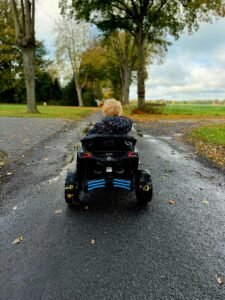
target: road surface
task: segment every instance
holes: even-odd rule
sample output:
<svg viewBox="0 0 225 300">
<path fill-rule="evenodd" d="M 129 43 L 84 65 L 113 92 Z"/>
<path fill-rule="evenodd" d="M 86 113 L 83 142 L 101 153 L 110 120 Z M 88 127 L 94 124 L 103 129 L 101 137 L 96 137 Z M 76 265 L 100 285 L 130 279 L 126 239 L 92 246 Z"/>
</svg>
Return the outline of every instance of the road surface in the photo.
<svg viewBox="0 0 225 300">
<path fill-rule="evenodd" d="M 67 170 L 74 168 L 73 153 L 81 135 L 81 129 L 88 124 L 84 122 L 79 124 L 58 128 L 56 133 L 36 144 L 18 159 L 8 165 L 6 172 L 11 175 L 4 177 L 1 182 L 0 253 L 0 299 L 4 300 L 99 299 L 167 299 L 225 299 L 225 285 L 219 283 L 225 276 L 225 179 L 224 173 L 198 159 L 190 148 L 175 140 L 175 136 L 153 136 L 147 126 L 142 127 L 135 125 L 135 134 L 138 138 L 138 147 L 141 154 L 141 167 L 151 170 L 154 188 L 154 197 L 149 206 L 143 209 L 136 206 L 135 194 L 94 192 L 84 199 L 86 203 L 85 207 L 77 210 L 69 210 L 64 202 L 64 181 Z M 21 241 L 17 245 L 12 242 L 21 237 Z"/>
</svg>

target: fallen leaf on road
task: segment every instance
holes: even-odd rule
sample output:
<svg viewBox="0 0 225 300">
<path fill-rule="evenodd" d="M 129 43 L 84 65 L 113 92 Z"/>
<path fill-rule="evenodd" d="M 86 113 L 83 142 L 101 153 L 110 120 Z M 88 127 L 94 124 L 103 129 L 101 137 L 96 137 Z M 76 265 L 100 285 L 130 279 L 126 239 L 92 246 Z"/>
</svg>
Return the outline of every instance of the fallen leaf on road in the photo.
<svg viewBox="0 0 225 300">
<path fill-rule="evenodd" d="M 7 176 L 10 176 L 14 173 L 11 172 L 7 172 Z"/>
<path fill-rule="evenodd" d="M 224 277 L 220 275 L 218 275 L 216 276 L 217 282 L 220 286 L 221 285 L 224 283 Z"/>
<path fill-rule="evenodd" d="M 86 209 L 84 210 L 88 210 L 89 207 L 87 206 L 83 207 Z"/>
<path fill-rule="evenodd" d="M 97 242 L 93 239 L 91 241 L 92 246 L 93 245 Z"/>
<path fill-rule="evenodd" d="M 24 240 L 23 236 L 18 237 L 20 238 L 15 239 L 12 243 L 14 246 L 14 244 L 18 244 L 22 241 Z"/>
<path fill-rule="evenodd" d="M 4 162 L 0 162 L 0 166 L 4 166 Z"/>
<path fill-rule="evenodd" d="M 46 161 L 48 161 L 48 158 L 46 157 L 43 159 Z"/>
<path fill-rule="evenodd" d="M 174 200 L 170 200 L 168 201 L 170 205 L 176 205 L 176 201 Z"/>
<path fill-rule="evenodd" d="M 59 209 L 55 211 L 55 214 L 61 214 L 62 213 L 62 209 Z"/>
<path fill-rule="evenodd" d="M 167 173 L 171 173 L 174 172 L 174 169 L 165 169 L 166 175 L 170 175 Z"/>
<path fill-rule="evenodd" d="M 161 176 L 161 177 L 165 179 L 170 175 L 167 174 L 165 174 Z"/>
<path fill-rule="evenodd" d="M 210 203 L 206 200 L 204 200 L 201 202 L 205 205 L 208 205 Z"/>
</svg>

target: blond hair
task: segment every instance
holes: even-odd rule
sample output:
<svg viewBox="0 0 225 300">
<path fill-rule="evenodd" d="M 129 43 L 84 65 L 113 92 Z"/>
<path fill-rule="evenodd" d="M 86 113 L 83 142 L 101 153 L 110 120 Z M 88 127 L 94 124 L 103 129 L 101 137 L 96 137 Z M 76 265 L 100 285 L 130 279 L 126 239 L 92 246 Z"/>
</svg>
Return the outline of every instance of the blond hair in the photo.
<svg viewBox="0 0 225 300">
<path fill-rule="evenodd" d="M 122 115 L 123 109 L 122 111 L 122 106 L 120 102 L 114 99 L 107 99 L 104 103 L 103 108 L 102 106 L 102 111 L 104 116 L 118 116 Z"/>
</svg>

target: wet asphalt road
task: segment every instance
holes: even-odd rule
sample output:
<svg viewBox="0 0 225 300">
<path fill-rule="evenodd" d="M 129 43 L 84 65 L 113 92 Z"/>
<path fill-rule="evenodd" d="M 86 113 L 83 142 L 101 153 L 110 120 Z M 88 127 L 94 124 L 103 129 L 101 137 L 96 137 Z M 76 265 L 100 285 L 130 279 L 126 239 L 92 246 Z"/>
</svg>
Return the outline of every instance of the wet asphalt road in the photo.
<svg viewBox="0 0 225 300">
<path fill-rule="evenodd" d="M 77 126 L 68 128 L 39 144 L 20 161 L 9 166 L 12 176 L 1 184 L 0 253 L 0 300 L 61 299 L 206 299 L 225 299 L 225 285 L 218 285 L 216 275 L 225 276 L 225 174 L 198 160 L 189 148 L 166 137 L 152 137 L 146 127 L 138 139 L 138 147 L 141 154 L 141 168 L 150 168 L 154 187 L 154 197 L 150 205 L 145 209 L 137 208 L 134 194 L 94 192 L 84 199 L 88 207 L 75 210 L 68 209 L 64 202 L 64 181 L 67 170 L 73 168 L 74 164 L 71 160 L 72 149 L 81 135 Z M 20 236 L 24 237 L 23 241 L 15 246 L 11 243 Z"/>
</svg>

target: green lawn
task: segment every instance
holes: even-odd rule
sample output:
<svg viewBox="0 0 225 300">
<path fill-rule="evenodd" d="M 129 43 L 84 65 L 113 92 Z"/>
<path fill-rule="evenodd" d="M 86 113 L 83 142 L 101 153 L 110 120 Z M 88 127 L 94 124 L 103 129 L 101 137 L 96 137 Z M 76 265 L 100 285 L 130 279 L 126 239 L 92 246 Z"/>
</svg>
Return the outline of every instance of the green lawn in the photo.
<svg viewBox="0 0 225 300">
<path fill-rule="evenodd" d="M 166 104 L 163 110 L 161 115 L 168 115 L 166 116 L 173 115 L 182 115 L 199 116 L 214 117 L 218 116 L 219 117 L 225 117 L 225 105 L 221 105 L 199 104 L 179 104 L 179 102 L 176 104 Z M 131 103 L 131 104 L 127 106 L 124 110 L 125 114 L 128 115 L 132 114 L 132 111 L 137 108 L 137 103 Z M 153 114 L 145 112 L 144 111 L 145 118 L 147 114 L 151 116 L 155 114 Z M 149 106 L 152 102 L 154 106 L 154 102 L 148 101 L 150 102 L 146 102 Z M 156 108 L 158 111 L 157 107 Z"/>
<path fill-rule="evenodd" d="M 210 144 L 221 145 L 225 146 L 225 124 L 221 124 L 223 125 L 212 125 L 200 127 L 196 129 L 193 130 L 189 135 L 190 139 L 191 138 L 197 139 Z"/>
<path fill-rule="evenodd" d="M 165 106 L 164 110 L 164 114 L 170 114 L 189 115 L 209 116 L 225 116 L 225 105 L 217 105 L 219 106 L 214 105 L 210 105 L 202 104 L 203 105 L 195 104 L 169 104 Z"/>
<path fill-rule="evenodd" d="M 0 105 L 0 118 L 1 116 L 8 117 L 25 117 L 46 118 L 55 118 L 66 119 L 79 120 L 86 116 L 94 110 L 93 108 L 86 107 L 82 108 L 78 107 L 52 106 L 38 106 L 38 109 L 40 113 L 35 114 L 31 114 L 26 112 L 28 106 L 24 105 L 23 105 L 1 104 Z"/>
</svg>

